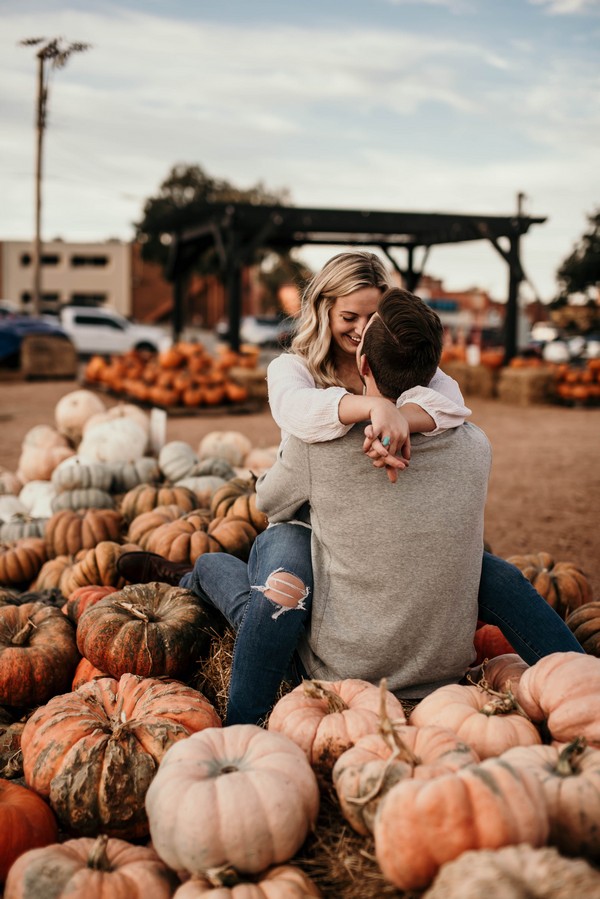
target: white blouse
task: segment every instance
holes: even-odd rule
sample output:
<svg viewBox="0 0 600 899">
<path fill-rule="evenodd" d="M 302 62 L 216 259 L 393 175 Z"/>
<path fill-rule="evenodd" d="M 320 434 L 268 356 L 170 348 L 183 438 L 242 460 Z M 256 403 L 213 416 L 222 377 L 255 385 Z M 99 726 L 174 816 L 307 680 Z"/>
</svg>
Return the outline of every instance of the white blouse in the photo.
<svg viewBox="0 0 600 899">
<path fill-rule="evenodd" d="M 338 438 L 346 434 L 354 426 L 342 424 L 339 419 L 338 408 L 341 398 L 350 392 L 343 387 L 318 388 L 302 357 L 291 353 L 283 353 L 269 363 L 267 370 L 268 395 L 271 412 L 275 421 L 282 431 L 282 440 L 290 434 L 307 443 L 320 442 Z M 432 417 L 437 426 L 425 436 L 433 436 L 443 431 L 463 424 L 472 411 L 465 404 L 457 382 L 438 369 L 427 387 L 418 386 L 403 392 L 395 404 L 400 408 L 407 403 L 417 404 Z"/>
</svg>

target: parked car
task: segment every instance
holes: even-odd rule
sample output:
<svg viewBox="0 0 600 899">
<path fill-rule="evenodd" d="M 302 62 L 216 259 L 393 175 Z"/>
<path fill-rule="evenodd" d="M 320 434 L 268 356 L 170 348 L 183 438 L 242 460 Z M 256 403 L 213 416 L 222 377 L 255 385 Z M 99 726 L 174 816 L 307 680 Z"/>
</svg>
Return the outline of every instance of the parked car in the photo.
<svg viewBox="0 0 600 899">
<path fill-rule="evenodd" d="M 130 321 L 115 311 L 104 308 L 80 306 L 63 306 L 58 314 L 58 322 L 71 339 L 79 355 L 104 354 L 121 354 L 132 349 L 151 352 L 158 352 L 169 348 L 172 344 L 172 337 L 158 326 L 137 324 Z"/>
<path fill-rule="evenodd" d="M 0 314 L 0 363 L 18 366 L 21 344 L 24 338 L 31 335 L 55 336 L 69 342 L 69 337 L 65 330 L 57 323 L 53 323 L 43 319 L 20 314 L 10 311 L 5 314 L 6 308 Z"/>
<path fill-rule="evenodd" d="M 266 347 L 286 347 L 290 344 L 294 334 L 296 319 L 280 315 L 263 315 L 259 316 L 246 316 L 241 319 L 240 326 L 240 342 Z M 229 325 L 227 321 L 222 321 L 215 328 L 218 338 L 225 341 L 229 340 Z"/>
</svg>

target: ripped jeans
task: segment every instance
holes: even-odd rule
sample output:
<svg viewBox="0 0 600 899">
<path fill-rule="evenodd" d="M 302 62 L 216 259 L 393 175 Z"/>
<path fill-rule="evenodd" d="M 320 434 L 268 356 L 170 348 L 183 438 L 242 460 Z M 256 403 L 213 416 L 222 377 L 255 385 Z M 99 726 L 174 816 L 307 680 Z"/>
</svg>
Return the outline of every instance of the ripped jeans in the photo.
<svg viewBox="0 0 600 899">
<path fill-rule="evenodd" d="M 313 584 L 311 557 L 311 528 L 300 523 L 284 523 L 275 525 L 258 535 L 253 545 L 247 564 L 231 555 L 223 553 L 207 553 L 197 558 L 193 571 L 183 576 L 179 584 L 207 600 L 223 614 L 236 633 L 226 720 L 228 725 L 240 723 L 257 723 L 265 718 L 274 704 L 281 681 L 286 678 L 297 684 L 305 674 L 295 651 L 310 615 Z"/>
</svg>

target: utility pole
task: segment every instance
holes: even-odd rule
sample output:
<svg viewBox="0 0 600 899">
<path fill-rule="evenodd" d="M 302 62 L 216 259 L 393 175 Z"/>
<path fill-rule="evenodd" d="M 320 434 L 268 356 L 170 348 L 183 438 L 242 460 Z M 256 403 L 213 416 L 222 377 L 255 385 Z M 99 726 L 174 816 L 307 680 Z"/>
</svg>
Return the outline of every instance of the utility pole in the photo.
<svg viewBox="0 0 600 899">
<path fill-rule="evenodd" d="M 48 94 L 48 79 L 47 66 L 56 69 L 64 67 L 72 53 L 85 51 L 91 46 L 86 43 L 77 42 L 66 44 L 61 37 L 48 40 L 44 38 L 27 38 L 19 43 L 23 46 L 41 46 L 36 55 L 38 60 L 37 83 L 36 126 L 35 200 L 35 232 L 32 258 L 33 268 L 32 310 L 34 315 L 39 315 L 41 308 L 41 264 L 42 250 L 41 227 L 42 152 L 44 132 L 46 125 Z"/>
</svg>

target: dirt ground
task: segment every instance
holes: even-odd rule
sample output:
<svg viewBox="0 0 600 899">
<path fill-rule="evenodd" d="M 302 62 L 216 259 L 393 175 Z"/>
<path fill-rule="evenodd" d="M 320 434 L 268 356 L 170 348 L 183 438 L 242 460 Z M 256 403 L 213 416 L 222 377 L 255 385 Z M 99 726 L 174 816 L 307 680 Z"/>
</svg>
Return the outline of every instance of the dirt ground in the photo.
<svg viewBox="0 0 600 899">
<path fill-rule="evenodd" d="M 493 448 L 493 466 L 486 510 L 486 538 L 495 553 L 503 557 L 526 552 L 548 551 L 558 561 L 572 561 L 584 570 L 592 582 L 595 599 L 600 599 L 600 529 L 598 525 L 598 507 L 600 503 L 600 409 L 574 409 L 543 405 L 523 408 L 469 396 L 466 401 L 473 411 L 472 421 L 487 433 Z M 22 438 L 36 424 L 54 424 L 54 408 L 60 397 L 78 387 L 77 382 L 71 381 L 0 381 L 0 465 L 13 470 L 17 467 Z M 167 440 L 186 439 L 195 449 L 204 435 L 212 430 L 239 430 L 248 436 L 255 446 L 265 447 L 278 443 L 278 430 L 266 406 L 258 413 L 217 415 L 200 413 L 193 416 L 169 417 L 167 421 Z M 118 400 L 101 394 L 107 406 L 115 404 Z"/>
</svg>

